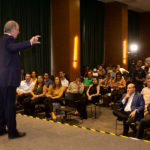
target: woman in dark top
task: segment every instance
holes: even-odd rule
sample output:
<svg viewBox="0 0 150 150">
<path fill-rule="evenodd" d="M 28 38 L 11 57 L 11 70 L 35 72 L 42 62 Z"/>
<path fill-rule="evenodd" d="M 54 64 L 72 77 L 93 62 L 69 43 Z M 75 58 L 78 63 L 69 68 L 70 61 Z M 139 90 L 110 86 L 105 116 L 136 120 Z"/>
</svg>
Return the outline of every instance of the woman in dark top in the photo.
<svg viewBox="0 0 150 150">
<path fill-rule="evenodd" d="M 43 100 L 42 97 L 43 99 L 46 93 L 47 89 L 47 88 L 45 84 L 44 85 L 44 80 L 43 76 L 38 76 L 37 81 L 34 87 L 32 88 L 31 92 L 31 96 L 23 100 L 25 101 L 23 102 L 24 108 L 24 113 L 28 115 L 34 115 L 35 109 L 35 105 L 41 100 Z"/>
<path fill-rule="evenodd" d="M 93 80 L 93 84 L 89 86 L 89 87 L 86 93 L 88 101 L 89 102 L 95 103 L 94 104 L 99 102 L 100 91 L 100 87 L 98 83 L 98 78 L 94 77 Z"/>
</svg>

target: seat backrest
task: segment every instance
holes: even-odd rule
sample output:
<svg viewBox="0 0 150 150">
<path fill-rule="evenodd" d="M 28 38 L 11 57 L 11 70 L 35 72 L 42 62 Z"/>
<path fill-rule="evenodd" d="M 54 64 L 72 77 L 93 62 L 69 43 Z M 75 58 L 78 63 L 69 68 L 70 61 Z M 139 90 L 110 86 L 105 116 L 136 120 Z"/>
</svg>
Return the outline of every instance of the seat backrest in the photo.
<svg viewBox="0 0 150 150">
<path fill-rule="evenodd" d="M 75 107 L 76 106 L 76 102 L 78 102 L 82 96 L 82 94 L 78 93 L 66 93 L 65 98 L 65 102 L 67 106 Z"/>
</svg>

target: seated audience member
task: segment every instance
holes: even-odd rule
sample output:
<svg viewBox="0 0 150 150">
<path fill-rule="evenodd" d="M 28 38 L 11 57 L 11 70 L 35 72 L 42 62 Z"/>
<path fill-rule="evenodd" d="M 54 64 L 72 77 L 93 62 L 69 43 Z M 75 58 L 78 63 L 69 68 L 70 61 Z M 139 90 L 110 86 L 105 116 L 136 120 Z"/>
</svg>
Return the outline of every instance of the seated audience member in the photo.
<svg viewBox="0 0 150 150">
<path fill-rule="evenodd" d="M 106 72 L 102 65 L 99 65 L 98 68 L 98 75 L 99 79 L 104 79 L 105 77 Z"/>
<path fill-rule="evenodd" d="M 25 80 L 25 74 L 24 69 L 21 69 L 21 81 L 24 80 Z"/>
<path fill-rule="evenodd" d="M 150 57 L 146 57 L 148 58 L 145 58 L 145 65 L 141 67 L 144 71 L 146 68 L 146 74 L 149 75 L 150 75 Z"/>
<path fill-rule="evenodd" d="M 34 84 L 31 80 L 31 75 L 30 74 L 26 74 L 25 76 L 25 80 L 21 81 L 20 85 L 17 89 L 16 91 L 17 93 L 17 103 L 18 101 L 21 105 L 23 101 L 23 100 L 29 96 L 30 96 L 31 89 L 33 88 Z"/>
<path fill-rule="evenodd" d="M 93 71 L 93 77 L 98 77 L 98 73 L 96 68 L 94 68 Z"/>
<path fill-rule="evenodd" d="M 85 78 L 83 82 L 84 86 L 86 89 L 85 89 L 86 91 L 88 87 L 92 84 L 93 84 L 93 76 L 92 71 L 89 71 L 88 73 L 88 77 Z"/>
<path fill-rule="evenodd" d="M 111 64 L 107 65 L 105 69 L 105 70 L 107 74 L 110 69 L 111 71 L 111 65 L 109 65 Z"/>
<path fill-rule="evenodd" d="M 63 89 L 64 87 L 64 93 L 66 91 L 69 85 L 69 81 L 67 80 L 65 76 L 65 72 L 61 71 L 60 70 L 59 75 L 61 82 Z"/>
<path fill-rule="evenodd" d="M 146 115 L 148 112 L 147 108 L 150 103 L 150 78 L 148 78 L 147 81 L 147 87 L 143 88 L 141 92 L 141 93 L 143 96 L 145 103 L 145 109 L 144 114 Z"/>
<path fill-rule="evenodd" d="M 122 76 L 124 73 L 130 73 L 125 69 L 120 67 L 122 66 L 118 65 L 117 64 L 116 72 L 121 72 Z"/>
<path fill-rule="evenodd" d="M 108 93 L 111 93 L 111 87 L 113 80 L 110 74 L 111 73 L 108 73 L 105 78 L 101 83 L 101 88 L 100 86 L 101 91 L 100 89 L 102 95 L 104 95 Z"/>
<path fill-rule="evenodd" d="M 36 84 L 35 84 L 30 93 L 31 93 L 31 96 L 27 98 L 25 98 L 23 103 L 24 107 L 24 113 L 28 115 L 34 115 L 35 113 L 35 105 L 39 103 L 39 102 L 43 102 L 43 100 L 45 97 L 46 92 L 47 88 L 45 84 L 44 85 L 44 80 L 43 76 L 39 75 L 41 76 L 38 76 Z"/>
<path fill-rule="evenodd" d="M 89 86 L 89 87 L 86 93 L 88 102 L 95 104 L 99 102 L 100 91 L 100 87 L 98 83 L 98 78 L 95 78 L 94 76 L 93 80 L 93 84 Z"/>
<path fill-rule="evenodd" d="M 67 93 L 78 93 L 82 94 L 84 90 L 84 85 L 85 84 L 81 83 L 81 81 L 80 77 L 77 77 L 76 80 L 70 83 L 68 89 L 67 88 Z"/>
<path fill-rule="evenodd" d="M 85 66 L 81 68 L 81 76 L 84 78 L 88 76 L 88 73 L 90 69 L 89 70 L 89 66 Z"/>
<path fill-rule="evenodd" d="M 135 85 L 136 91 L 141 92 L 142 88 L 143 90 L 143 86 L 146 76 L 145 71 L 141 68 L 142 64 L 142 60 L 138 60 L 136 65 L 135 69 L 133 68 L 130 73 L 131 79 L 132 82 L 136 84 Z"/>
<path fill-rule="evenodd" d="M 68 104 L 66 103 L 70 104 L 70 106 L 74 107 L 78 110 L 74 113 L 77 114 L 79 113 L 81 118 L 84 119 L 88 118 L 87 117 L 86 106 L 86 100 L 83 96 L 84 87 L 83 83 L 81 83 L 80 77 L 77 77 L 75 81 L 71 82 L 67 90 L 65 95 L 66 105 Z"/>
<path fill-rule="evenodd" d="M 34 84 L 37 82 L 36 72 L 34 71 L 32 71 L 31 75 L 31 79 Z"/>
<path fill-rule="evenodd" d="M 49 73 L 45 73 L 44 76 L 44 80 L 45 84 L 47 87 L 48 89 L 49 87 L 53 82 L 49 77 Z"/>
<path fill-rule="evenodd" d="M 54 75 L 51 75 L 50 78 L 52 81 L 53 83 L 54 81 Z"/>
<path fill-rule="evenodd" d="M 123 135 L 128 136 L 129 125 L 135 132 L 136 130 L 135 126 L 132 126 L 131 122 L 132 123 L 136 121 L 138 121 L 142 119 L 144 114 L 144 109 L 145 105 L 144 100 L 142 94 L 138 93 L 135 92 L 135 84 L 131 83 L 129 83 L 127 89 L 127 93 L 124 94 L 122 100 L 120 104 L 121 110 L 115 110 L 114 109 L 113 114 L 118 117 L 118 119 L 123 121 Z"/>
<path fill-rule="evenodd" d="M 137 134 L 137 138 L 142 139 L 144 134 L 144 129 L 149 128 L 150 128 L 150 106 L 149 104 L 147 108 L 148 112 L 146 115 L 145 115 L 143 119 L 141 119 L 138 130 Z"/>
<path fill-rule="evenodd" d="M 108 70 L 108 74 L 109 72 L 111 76 L 113 79 L 116 77 L 116 66 L 112 66 L 110 70 Z"/>
<path fill-rule="evenodd" d="M 116 77 L 113 81 L 111 87 L 112 90 L 111 95 L 111 101 L 110 106 L 112 106 L 116 103 L 121 99 L 122 95 L 125 91 L 126 86 L 126 82 L 122 76 L 123 75 L 119 72 L 116 73 Z"/>
<path fill-rule="evenodd" d="M 147 80 L 150 76 L 150 57 L 147 57 L 145 60 L 145 65 L 141 67 L 145 72 L 146 76 L 146 78 L 144 83 L 146 86 Z"/>
<path fill-rule="evenodd" d="M 103 104 L 104 106 L 108 106 L 108 105 L 110 101 L 108 100 L 112 98 L 110 97 L 111 95 L 111 87 L 113 80 L 113 79 L 110 74 L 109 72 L 106 76 L 106 77 L 101 83 L 100 88 L 100 92 L 102 96 L 103 94 Z"/>
<path fill-rule="evenodd" d="M 55 76 L 53 84 L 49 86 L 48 90 L 46 94 L 45 104 L 45 108 L 46 118 L 48 118 L 51 116 L 48 114 L 52 113 L 51 114 L 52 119 L 56 120 L 56 116 L 54 112 L 55 112 L 53 107 L 53 103 L 62 103 L 62 100 L 61 99 L 63 95 L 64 89 L 62 86 L 60 79 L 58 76 Z"/>
</svg>

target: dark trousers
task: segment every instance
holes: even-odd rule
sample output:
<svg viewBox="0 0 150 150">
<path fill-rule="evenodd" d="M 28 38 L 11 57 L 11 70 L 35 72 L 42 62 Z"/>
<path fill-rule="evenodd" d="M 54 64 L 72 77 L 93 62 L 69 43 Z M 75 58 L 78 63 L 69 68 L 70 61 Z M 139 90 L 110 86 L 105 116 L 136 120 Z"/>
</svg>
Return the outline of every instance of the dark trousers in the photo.
<svg viewBox="0 0 150 150">
<path fill-rule="evenodd" d="M 34 117 L 35 113 L 35 105 L 39 103 L 39 102 L 44 100 L 43 99 L 42 97 L 38 98 L 36 98 L 33 100 L 32 101 L 32 96 L 28 96 L 30 97 L 25 98 L 23 102 L 24 109 L 24 113 L 28 115 L 33 115 Z"/>
<path fill-rule="evenodd" d="M 0 87 L 0 131 L 4 129 L 6 129 L 6 124 L 8 128 L 8 135 L 11 136 L 15 135 L 16 131 L 16 107 L 15 103 L 16 95 L 16 87 L 10 86 L 12 87 Z"/>
<path fill-rule="evenodd" d="M 106 95 L 107 93 L 111 93 L 111 87 L 104 88 L 102 85 L 100 88 L 100 91 L 101 95 Z"/>
<path fill-rule="evenodd" d="M 91 100 L 88 100 L 88 96 L 86 96 L 86 101 L 89 103 L 95 104 L 100 102 L 99 101 L 100 96 L 93 96 Z"/>
<path fill-rule="evenodd" d="M 117 103 L 120 102 L 121 98 L 122 98 L 122 94 L 125 93 L 125 89 L 123 88 L 121 88 L 117 90 L 116 89 L 112 91 L 111 96 L 111 102 Z"/>
<path fill-rule="evenodd" d="M 45 111 L 46 117 L 50 117 L 50 113 L 53 112 L 53 104 L 52 106 L 53 100 L 50 98 L 46 98 L 44 101 L 45 107 Z"/>
<path fill-rule="evenodd" d="M 87 106 L 87 98 L 86 97 L 81 95 L 82 94 L 76 93 L 67 93 L 65 97 L 66 105 L 68 105 L 68 106 L 76 108 L 79 113 L 80 113 L 80 117 L 84 119 L 88 118 L 87 117 L 86 104 Z"/>
<path fill-rule="evenodd" d="M 17 95 L 17 102 L 22 105 L 23 102 L 25 98 L 30 97 L 31 97 L 31 94 L 20 94 L 22 95 Z"/>
<path fill-rule="evenodd" d="M 109 107 L 109 103 L 111 102 L 111 96 L 105 95 L 103 95 L 102 99 L 103 97 L 103 106 Z"/>
<path fill-rule="evenodd" d="M 138 132 L 137 137 L 141 139 L 142 137 L 143 139 L 144 129 L 149 128 L 150 128 L 150 114 L 147 114 L 140 122 L 139 128 Z"/>
<path fill-rule="evenodd" d="M 113 114 L 118 117 L 118 120 L 123 121 L 123 135 L 127 136 L 128 135 L 129 127 L 130 126 L 135 132 L 135 127 L 130 124 L 133 122 L 135 122 L 135 120 L 131 118 L 130 120 L 129 118 L 129 114 L 132 112 L 128 112 L 115 110 L 114 109 Z"/>
</svg>

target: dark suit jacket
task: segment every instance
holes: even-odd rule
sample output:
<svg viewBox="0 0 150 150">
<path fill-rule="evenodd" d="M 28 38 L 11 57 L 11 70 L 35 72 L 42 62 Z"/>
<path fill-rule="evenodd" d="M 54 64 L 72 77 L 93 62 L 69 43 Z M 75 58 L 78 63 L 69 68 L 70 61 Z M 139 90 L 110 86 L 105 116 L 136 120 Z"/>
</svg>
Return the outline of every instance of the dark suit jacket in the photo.
<svg viewBox="0 0 150 150">
<path fill-rule="evenodd" d="M 24 42 L 16 43 L 15 44 L 15 39 L 13 37 L 6 34 L 5 34 L 1 37 L 0 38 L 0 87 L 2 87 L 15 86 L 15 87 L 19 86 L 21 78 L 20 75 L 20 65 L 21 67 L 20 61 L 19 50 L 25 49 L 26 48 L 31 47 L 31 44 L 29 40 Z"/>
<path fill-rule="evenodd" d="M 133 96 L 133 100 L 131 106 L 131 112 L 136 109 L 137 111 L 136 116 L 135 114 L 135 119 L 138 120 L 142 119 L 144 116 L 144 112 L 145 102 L 141 93 L 135 93 L 134 98 Z M 127 99 L 124 105 L 121 101 L 120 107 L 121 106 L 124 111 L 124 107 L 125 108 L 127 104 Z M 124 94 L 123 97 L 124 98 L 126 94 Z"/>
</svg>

